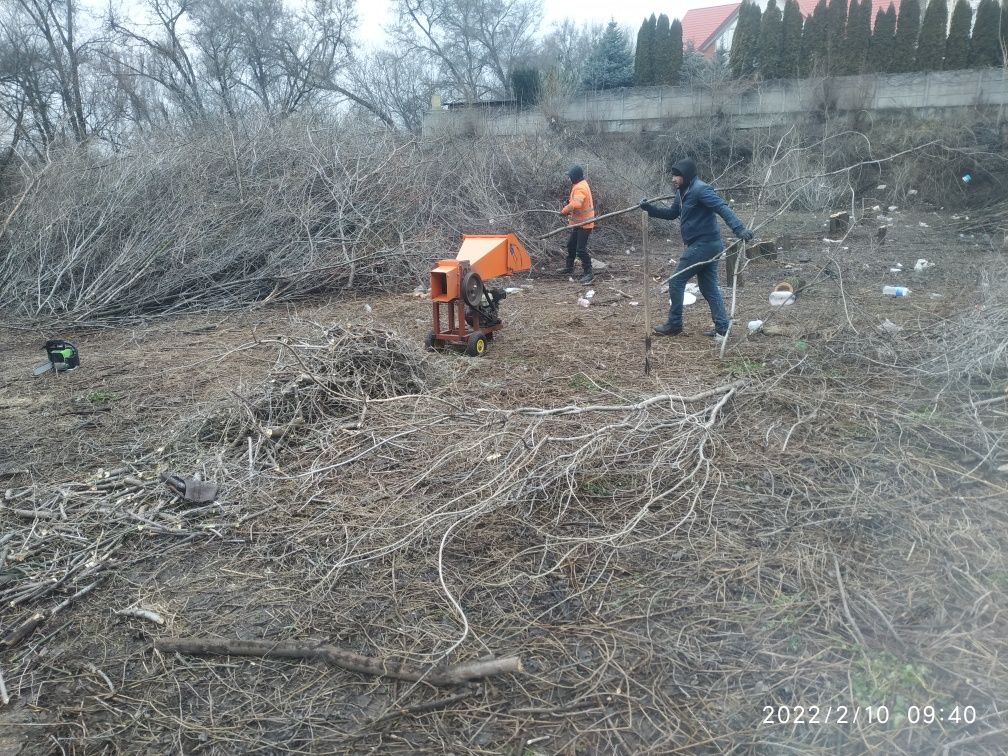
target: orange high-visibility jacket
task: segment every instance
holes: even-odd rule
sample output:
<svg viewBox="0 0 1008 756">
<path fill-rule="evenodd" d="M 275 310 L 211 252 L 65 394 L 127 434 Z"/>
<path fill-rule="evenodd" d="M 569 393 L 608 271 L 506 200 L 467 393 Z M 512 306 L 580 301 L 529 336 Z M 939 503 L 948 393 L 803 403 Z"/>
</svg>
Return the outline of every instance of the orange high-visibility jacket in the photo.
<svg viewBox="0 0 1008 756">
<path fill-rule="evenodd" d="M 568 203 L 561 212 L 569 217 L 569 225 L 576 225 L 595 216 L 592 193 L 586 180 L 582 180 L 572 186 Z M 586 223 L 583 228 L 590 229 L 594 228 L 594 223 Z"/>
</svg>

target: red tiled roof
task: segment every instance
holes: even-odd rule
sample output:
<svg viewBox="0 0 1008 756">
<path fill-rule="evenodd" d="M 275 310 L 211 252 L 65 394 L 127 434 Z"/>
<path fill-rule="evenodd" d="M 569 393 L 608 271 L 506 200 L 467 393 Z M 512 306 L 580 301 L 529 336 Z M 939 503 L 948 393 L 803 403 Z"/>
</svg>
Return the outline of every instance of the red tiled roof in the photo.
<svg viewBox="0 0 1008 756">
<path fill-rule="evenodd" d="M 898 15 L 900 4 L 900 0 L 872 0 L 871 23 L 871 28 L 874 29 L 876 17 L 880 11 L 886 11 L 891 3 L 893 6 Z M 950 8 L 955 3 L 949 3 Z M 921 12 L 923 16 L 923 10 Z"/>
<path fill-rule="evenodd" d="M 875 22 L 877 15 L 880 11 L 886 11 L 891 2 L 898 14 L 900 4 L 899 0 L 872 0 L 871 27 L 874 28 Z M 797 0 L 802 16 L 807 17 L 812 14 L 819 0 Z M 783 8 L 783 3 L 778 1 L 778 6 Z"/>
<path fill-rule="evenodd" d="M 688 10 L 682 18 L 683 36 L 684 46 L 688 46 L 691 41 L 695 49 L 699 51 L 710 41 L 712 36 L 735 14 L 741 3 L 728 4 Z"/>
<path fill-rule="evenodd" d="M 683 29 L 684 48 L 691 42 L 696 50 L 701 51 L 714 40 L 715 35 L 735 16 L 741 3 L 732 3 L 722 5 L 693 9 L 686 12 L 681 21 Z M 898 13 L 900 0 L 872 0 L 871 25 L 873 29 L 878 12 L 887 10 L 891 3 Z M 797 0 L 802 17 L 811 16 L 819 0 Z M 784 0 L 778 0 L 778 6 L 783 12 Z"/>
</svg>

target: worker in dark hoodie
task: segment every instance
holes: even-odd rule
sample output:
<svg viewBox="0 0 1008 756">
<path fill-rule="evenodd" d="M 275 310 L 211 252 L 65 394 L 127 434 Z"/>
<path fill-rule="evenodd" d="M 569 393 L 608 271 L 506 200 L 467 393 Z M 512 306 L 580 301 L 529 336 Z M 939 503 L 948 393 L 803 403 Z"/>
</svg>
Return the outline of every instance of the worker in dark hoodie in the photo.
<svg viewBox="0 0 1008 756">
<path fill-rule="evenodd" d="M 567 275 L 572 275 L 575 257 L 580 258 L 583 268 L 583 275 L 578 282 L 582 284 L 587 284 L 593 281 L 592 261 L 587 249 L 588 239 L 595 223 L 583 223 L 594 217 L 595 212 L 591 190 L 584 176 L 583 168 L 578 165 L 571 167 L 567 174 L 571 182 L 571 188 L 568 202 L 560 212 L 568 217 L 571 229 L 566 248 L 567 254 L 566 265 L 560 272 Z"/>
<path fill-rule="evenodd" d="M 709 305 L 715 328 L 705 334 L 711 337 L 725 335 L 728 328 L 728 319 L 717 280 L 718 260 L 724 248 L 716 214 L 721 216 L 737 237 L 749 242 L 754 236 L 712 187 L 696 177 L 696 165 L 691 159 L 682 159 L 671 167 L 672 178 L 677 190 L 671 207 L 662 208 L 643 201 L 639 205 L 649 216 L 670 220 L 679 219 L 681 233 L 685 248 L 669 281 L 670 308 L 667 322 L 654 328 L 658 335 L 674 336 L 682 333 L 682 314 L 684 291 L 688 279 L 696 275 L 700 290 Z"/>
</svg>

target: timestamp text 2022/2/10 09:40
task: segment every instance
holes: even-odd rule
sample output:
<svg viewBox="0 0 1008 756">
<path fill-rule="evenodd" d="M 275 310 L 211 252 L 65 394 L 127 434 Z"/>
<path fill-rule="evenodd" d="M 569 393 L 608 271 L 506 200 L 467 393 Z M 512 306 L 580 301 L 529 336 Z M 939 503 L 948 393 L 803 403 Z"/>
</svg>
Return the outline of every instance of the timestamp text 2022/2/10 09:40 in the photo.
<svg viewBox="0 0 1008 756">
<path fill-rule="evenodd" d="M 973 724 L 977 717 L 976 708 L 971 705 L 936 706 L 928 704 L 907 706 L 895 709 L 885 705 L 872 706 L 844 705 L 816 706 L 791 705 L 763 706 L 763 725 L 869 724 L 889 724 L 899 712 L 902 720 L 912 725 L 941 723 L 956 724 Z"/>
</svg>

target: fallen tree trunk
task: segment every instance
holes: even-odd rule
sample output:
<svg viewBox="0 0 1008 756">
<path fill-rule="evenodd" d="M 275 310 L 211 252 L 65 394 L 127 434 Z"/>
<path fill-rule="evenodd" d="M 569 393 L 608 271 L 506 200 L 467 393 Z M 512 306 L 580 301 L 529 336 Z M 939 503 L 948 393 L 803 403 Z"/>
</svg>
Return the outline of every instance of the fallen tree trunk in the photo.
<svg viewBox="0 0 1008 756">
<path fill-rule="evenodd" d="M 351 671 L 413 682 L 422 681 L 438 686 L 447 686 L 507 673 L 523 672 L 520 658 L 513 656 L 482 660 L 423 671 L 326 645 L 308 645 L 289 642 L 258 640 L 240 640 L 197 638 L 168 638 L 155 640 L 154 647 L 161 652 L 203 655 L 249 656 L 271 658 L 320 660 Z"/>
</svg>

